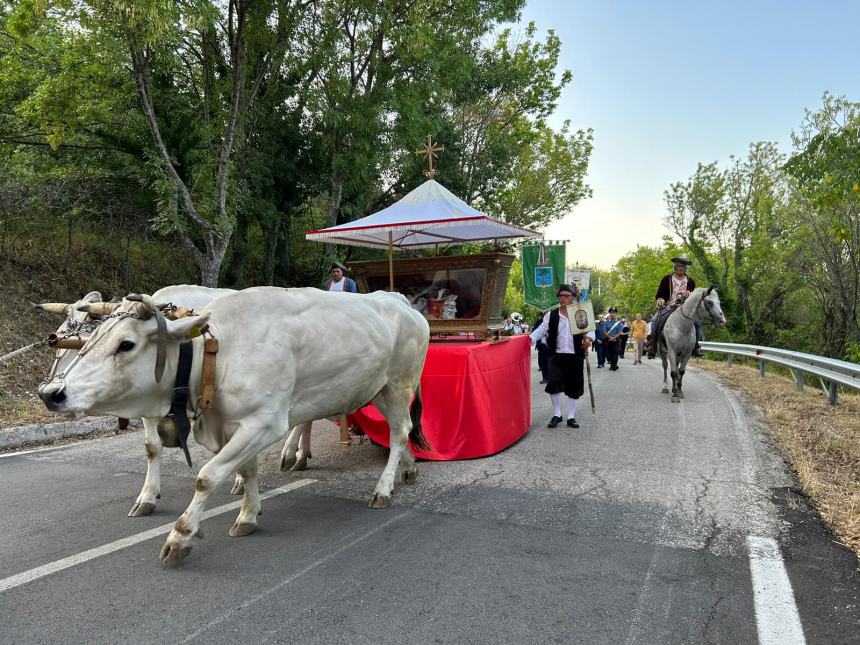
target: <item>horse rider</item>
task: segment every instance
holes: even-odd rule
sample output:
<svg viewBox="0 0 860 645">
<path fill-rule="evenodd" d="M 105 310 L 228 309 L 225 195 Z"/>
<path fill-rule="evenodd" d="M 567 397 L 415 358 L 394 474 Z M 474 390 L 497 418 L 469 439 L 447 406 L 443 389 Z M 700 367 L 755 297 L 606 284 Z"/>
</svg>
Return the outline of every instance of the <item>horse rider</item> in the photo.
<svg viewBox="0 0 860 645">
<path fill-rule="evenodd" d="M 696 287 L 694 279 L 687 275 L 687 267 L 693 265 L 691 261 L 682 257 L 672 258 L 674 271 L 662 278 L 655 297 L 659 308 L 651 322 L 651 332 L 646 343 L 648 358 L 654 358 L 658 352 L 659 338 L 663 326 L 669 314 L 677 308 L 689 295 Z M 700 358 L 703 356 L 699 343 L 702 339 L 702 327 L 700 321 L 695 321 L 696 343 L 692 356 Z M 666 306 L 659 306 L 662 299 Z"/>
<path fill-rule="evenodd" d="M 610 364 L 609 371 L 618 371 L 619 346 L 621 342 L 621 338 L 624 324 L 622 320 L 617 319 L 617 307 L 609 307 L 609 319 L 605 321 L 604 327 L 607 338 L 605 342 L 606 348 L 606 361 Z"/>
<path fill-rule="evenodd" d="M 584 392 L 583 366 L 592 337 L 592 333 L 572 335 L 572 327 L 567 314 L 567 306 L 578 300 L 579 293 L 575 286 L 560 284 L 558 291 L 559 307 L 548 312 L 530 335 L 532 345 L 545 336 L 549 353 L 549 379 L 544 392 L 549 393 L 553 408 L 553 415 L 546 427 L 554 428 L 562 422 L 561 399 L 562 391 L 568 398 L 568 412 L 567 427 L 579 428 L 575 415 L 580 397 Z"/>
</svg>

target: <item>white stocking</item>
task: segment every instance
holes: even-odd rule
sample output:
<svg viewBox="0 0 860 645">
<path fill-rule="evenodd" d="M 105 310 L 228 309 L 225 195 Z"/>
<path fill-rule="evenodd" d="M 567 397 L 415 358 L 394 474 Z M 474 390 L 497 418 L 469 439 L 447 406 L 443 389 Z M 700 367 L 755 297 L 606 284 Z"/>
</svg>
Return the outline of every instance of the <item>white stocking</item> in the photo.
<svg viewBox="0 0 860 645">
<path fill-rule="evenodd" d="M 561 408 L 561 393 L 554 393 L 550 395 L 551 401 L 553 405 L 554 411 L 554 416 L 558 417 L 562 417 Z"/>
<path fill-rule="evenodd" d="M 568 398 L 568 419 L 574 419 L 578 407 L 579 399 Z"/>
</svg>

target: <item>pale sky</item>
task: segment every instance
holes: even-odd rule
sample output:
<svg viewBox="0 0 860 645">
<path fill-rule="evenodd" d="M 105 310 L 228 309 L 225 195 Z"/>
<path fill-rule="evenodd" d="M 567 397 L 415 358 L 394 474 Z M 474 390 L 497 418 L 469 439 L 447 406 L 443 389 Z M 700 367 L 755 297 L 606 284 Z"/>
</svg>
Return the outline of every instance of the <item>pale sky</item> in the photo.
<svg viewBox="0 0 860 645">
<path fill-rule="evenodd" d="M 785 153 L 790 151 L 790 134 L 801 124 L 804 108 L 818 109 L 824 90 L 860 101 L 860 48 L 858 44 L 860 1 L 739 0 L 697 1 L 528 0 L 522 22 L 535 21 L 541 35 L 553 28 L 563 41 L 560 67 L 572 70 L 573 81 L 565 90 L 551 124 L 556 126 L 569 117 L 575 129 L 593 127 L 595 138 L 588 179 L 595 195 L 546 229 L 546 239 L 569 239 L 567 261 L 608 268 L 638 244 L 657 245 L 665 234 L 663 192 L 673 182 L 689 178 L 698 163 L 717 161 L 724 167 L 730 155 L 745 156 L 750 142 L 762 140 L 777 141 Z"/>
</svg>

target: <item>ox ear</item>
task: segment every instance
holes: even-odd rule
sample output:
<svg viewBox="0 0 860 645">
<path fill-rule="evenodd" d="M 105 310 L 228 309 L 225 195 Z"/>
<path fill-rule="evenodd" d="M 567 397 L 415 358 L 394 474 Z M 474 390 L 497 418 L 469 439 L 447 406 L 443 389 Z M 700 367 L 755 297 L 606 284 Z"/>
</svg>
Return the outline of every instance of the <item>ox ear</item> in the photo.
<svg viewBox="0 0 860 645">
<path fill-rule="evenodd" d="M 178 319 L 174 321 L 167 320 L 167 333 L 170 340 L 176 342 L 183 342 L 201 335 L 202 331 L 207 325 L 210 313 L 206 312 L 197 316 L 192 316 Z"/>
</svg>

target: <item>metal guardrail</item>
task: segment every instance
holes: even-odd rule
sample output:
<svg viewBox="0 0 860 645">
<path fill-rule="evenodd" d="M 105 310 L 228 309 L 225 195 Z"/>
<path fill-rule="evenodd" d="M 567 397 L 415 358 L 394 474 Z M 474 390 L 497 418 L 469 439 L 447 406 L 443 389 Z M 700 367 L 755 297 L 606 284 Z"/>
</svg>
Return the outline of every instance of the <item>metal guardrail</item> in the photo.
<svg viewBox="0 0 860 645">
<path fill-rule="evenodd" d="M 802 391 L 805 383 L 804 375 L 808 374 L 817 377 L 831 405 L 837 404 L 838 385 L 860 390 L 860 364 L 817 356 L 800 352 L 754 345 L 712 342 L 701 342 L 701 348 L 705 351 L 723 353 L 727 354 L 727 366 L 731 367 L 733 356 L 741 356 L 758 360 L 760 377 L 765 378 L 765 364 L 769 362 L 788 368 L 794 378 L 796 389 Z"/>
</svg>

